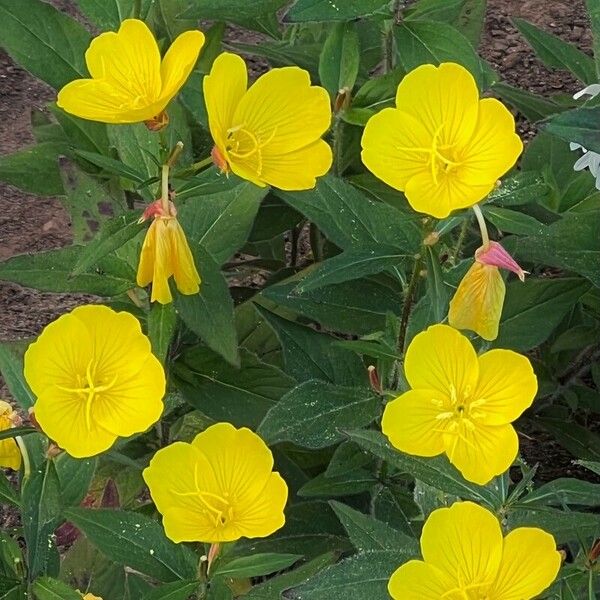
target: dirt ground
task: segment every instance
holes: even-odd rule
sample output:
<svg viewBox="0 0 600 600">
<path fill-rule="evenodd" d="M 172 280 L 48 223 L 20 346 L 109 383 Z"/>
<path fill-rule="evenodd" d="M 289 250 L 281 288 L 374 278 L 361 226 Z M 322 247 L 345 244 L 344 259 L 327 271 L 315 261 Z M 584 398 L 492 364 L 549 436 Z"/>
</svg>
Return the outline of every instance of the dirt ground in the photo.
<svg viewBox="0 0 600 600">
<path fill-rule="evenodd" d="M 522 17 L 534 23 L 589 52 L 592 45 L 591 34 L 586 18 L 583 0 L 488 0 L 488 9 L 481 49 L 482 54 L 508 83 L 542 94 L 573 93 L 581 87 L 568 73 L 547 70 L 541 64 L 510 22 L 510 16 Z M 72 240 L 69 219 L 59 199 L 37 197 L 0 182 L 0 260 L 22 253 L 39 251 L 69 244 Z M 54 91 L 13 63 L 7 55 L 0 51 L 0 154 L 8 153 L 31 144 L 33 140 L 30 125 L 30 113 L 32 109 L 44 109 L 46 103 L 54 99 Z M 16 340 L 36 336 L 44 325 L 81 301 L 77 296 L 62 294 L 48 294 L 22 288 L 14 284 L 0 282 L 0 340 Z M 535 444 L 526 444 L 531 463 L 543 458 L 542 465 L 554 464 L 552 468 L 566 475 L 569 471 L 570 458 L 555 445 L 549 450 L 550 440 L 542 442 L 538 439 Z M 73 15 L 72 0 L 53 0 L 56 6 Z M 521 120 L 519 126 L 524 138 L 529 138 L 534 130 L 531 125 Z M 548 451 L 556 455 L 556 460 L 547 461 Z M 0 387 L 0 398 L 7 393 L 5 388 Z"/>
</svg>

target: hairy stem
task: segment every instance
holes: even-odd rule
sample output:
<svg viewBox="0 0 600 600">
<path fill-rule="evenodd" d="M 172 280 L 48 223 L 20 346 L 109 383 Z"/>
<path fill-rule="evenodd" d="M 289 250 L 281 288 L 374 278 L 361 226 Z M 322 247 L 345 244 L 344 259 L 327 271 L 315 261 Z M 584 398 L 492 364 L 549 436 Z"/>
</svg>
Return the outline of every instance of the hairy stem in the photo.
<svg viewBox="0 0 600 600">
<path fill-rule="evenodd" d="M 397 347 L 399 352 L 403 354 L 406 337 L 408 323 L 412 309 L 415 292 L 422 263 L 422 258 L 419 254 L 415 259 L 414 266 L 405 296 L 404 304 L 402 313 Z"/>
</svg>

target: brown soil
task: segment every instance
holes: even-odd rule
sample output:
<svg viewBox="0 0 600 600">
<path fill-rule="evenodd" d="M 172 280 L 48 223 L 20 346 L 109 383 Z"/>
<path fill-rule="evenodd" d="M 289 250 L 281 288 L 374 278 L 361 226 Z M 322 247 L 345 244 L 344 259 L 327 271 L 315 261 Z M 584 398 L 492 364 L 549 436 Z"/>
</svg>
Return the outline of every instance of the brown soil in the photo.
<svg viewBox="0 0 600 600">
<path fill-rule="evenodd" d="M 545 95 L 560 93 L 571 94 L 582 87 L 569 74 L 544 68 L 510 22 L 512 16 L 522 17 L 534 23 L 589 52 L 591 47 L 591 35 L 587 21 L 584 0 L 488 0 L 488 11 L 481 48 L 481 53 L 508 83 Z M 34 252 L 70 244 L 72 239 L 69 219 L 59 199 L 37 197 L 23 192 L 0 182 L 0 261 L 18 253 Z M 0 153 L 10 153 L 33 142 L 30 124 L 31 109 L 44 109 L 45 105 L 54 98 L 54 91 L 13 63 L 4 53 L 0 52 Z M 47 294 L 25 289 L 13 284 L 0 282 L 0 340 L 16 340 L 36 336 L 43 326 L 81 301 L 77 296 L 62 294 Z M 557 473 L 566 474 L 570 466 L 570 458 L 563 452 L 553 452 L 553 461 L 543 460 L 542 467 L 548 471 L 541 475 L 545 478 Z M 55 5 L 66 12 L 74 15 L 72 0 L 53 0 Z M 521 119 L 520 128 L 525 138 L 531 137 L 534 127 Z M 0 397 L 7 397 L 7 389 L 0 387 Z"/>
</svg>

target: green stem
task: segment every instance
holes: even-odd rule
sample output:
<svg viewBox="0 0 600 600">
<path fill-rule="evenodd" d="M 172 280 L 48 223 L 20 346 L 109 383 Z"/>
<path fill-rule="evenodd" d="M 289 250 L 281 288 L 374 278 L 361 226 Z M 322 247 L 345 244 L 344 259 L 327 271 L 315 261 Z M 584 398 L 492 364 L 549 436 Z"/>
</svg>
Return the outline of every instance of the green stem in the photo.
<svg viewBox="0 0 600 600">
<path fill-rule="evenodd" d="M 489 243 L 489 236 L 487 228 L 483 214 L 478 204 L 476 204 L 472 207 L 477 219 L 481 234 L 482 244 L 485 248 Z"/>
<path fill-rule="evenodd" d="M 210 156 L 205 159 L 194 163 L 188 167 L 182 170 L 175 173 L 174 175 L 178 177 L 194 174 L 195 172 L 200 170 L 203 168 L 212 164 L 214 159 Z"/>
<path fill-rule="evenodd" d="M 310 223 L 310 242 L 314 260 L 316 262 L 322 262 L 323 258 L 323 248 L 324 240 L 322 235 L 318 227 L 315 223 Z"/>
<path fill-rule="evenodd" d="M 162 178 L 161 199 L 161 203 L 163 211 L 165 215 L 170 215 L 169 200 L 169 173 L 170 167 L 168 163 L 162 166 Z"/>
<path fill-rule="evenodd" d="M 343 136 L 343 122 L 339 115 L 336 114 L 332 131 L 333 143 L 333 174 L 337 177 L 341 177 L 343 173 L 342 160 Z"/>
<path fill-rule="evenodd" d="M 456 264 L 461 252 L 468 229 L 470 222 L 470 218 L 466 216 L 462 225 L 456 245 L 453 252 L 452 261 L 453 264 Z"/>
<path fill-rule="evenodd" d="M 404 348 L 406 337 L 408 323 L 412 308 L 414 296 L 422 263 L 422 258 L 419 254 L 415 259 L 413 270 L 409 282 L 405 297 L 401 320 L 397 346 L 400 353 L 404 353 Z"/>
</svg>

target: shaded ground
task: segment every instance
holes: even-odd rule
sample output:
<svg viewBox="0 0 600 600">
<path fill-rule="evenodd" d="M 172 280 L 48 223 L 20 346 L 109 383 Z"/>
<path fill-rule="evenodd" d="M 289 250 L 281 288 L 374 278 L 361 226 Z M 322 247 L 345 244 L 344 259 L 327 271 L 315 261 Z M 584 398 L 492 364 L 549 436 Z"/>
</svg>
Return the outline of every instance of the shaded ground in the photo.
<svg viewBox="0 0 600 600">
<path fill-rule="evenodd" d="M 509 16 L 523 17 L 587 51 L 591 48 L 591 36 L 586 19 L 583 0 L 488 0 L 488 11 L 482 43 L 482 53 L 508 83 L 545 95 L 559 93 L 571 94 L 581 87 L 569 74 L 545 69 L 510 22 Z M 59 200 L 52 198 L 42 198 L 27 194 L 0 182 L 0 261 L 16 254 L 63 246 L 72 242 L 69 220 Z M 46 103 L 54 98 L 54 92 L 49 87 L 33 78 L 0 51 L 0 153 L 8 153 L 33 143 L 30 125 L 30 110 L 44 108 Z M 36 336 L 43 326 L 79 302 L 78 296 L 62 294 L 46 294 L 24 289 L 14 284 L 0 282 L 0 340 L 15 340 Z M 542 478 L 549 478 L 569 472 L 570 457 L 557 445 L 544 438 L 543 444 L 537 436 L 535 444 L 523 439 L 523 447 L 531 462 L 542 461 Z M 533 133 L 532 125 L 520 120 L 520 131 L 526 139 Z M 70 0 L 55 0 L 54 4 L 63 10 L 72 13 Z M 0 386 L 0 397 L 6 396 L 6 389 Z"/>
</svg>

